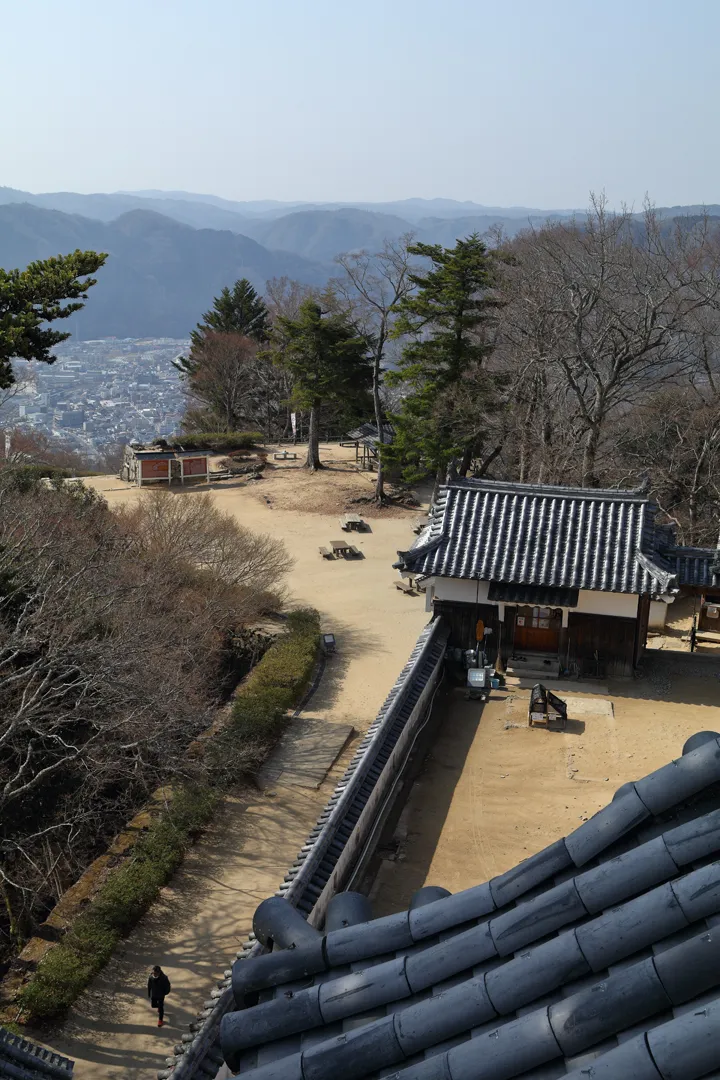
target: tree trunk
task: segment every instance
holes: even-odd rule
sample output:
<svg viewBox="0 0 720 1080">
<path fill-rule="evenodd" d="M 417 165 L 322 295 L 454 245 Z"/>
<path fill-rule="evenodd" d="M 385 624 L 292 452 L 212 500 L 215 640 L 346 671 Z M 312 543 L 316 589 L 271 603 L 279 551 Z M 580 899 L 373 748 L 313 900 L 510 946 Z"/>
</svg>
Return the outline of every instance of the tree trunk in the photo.
<svg viewBox="0 0 720 1080">
<path fill-rule="evenodd" d="M 384 442 L 382 406 L 380 396 L 380 369 L 384 345 L 384 335 L 381 335 L 378 346 L 375 353 L 373 369 L 372 391 L 376 426 L 378 431 L 378 459 L 377 474 L 374 497 L 376 503 L 385 503 L 384 482 L 384 465 L 382 455 Z"/>
<path fill-rule="evenodd" d="M 310 410 L 309 419 L 309 427 L 307 457 L 304 466 L 314 471 L 323 467 L 320 460 L 319 451 L 319 438 L 318 405 L 313 405 Z"/>
<path fill-rule="evenodd" d="M 19 950 L 32 934 L 32 924 L 30 915 L 26 908 L 21 891 L 7 881 L 0 883 L 0 887 L 9 923 L 9 934 Z"/>
<path fill-rule="evenodd" d="M 500 454 L 502 450 L 502 443 L 496 445 L 490 453 L 483 459 L 478 468 L 476 474 L 477 478 L 482 478 L 486 476 L 491 464 Z"/>
<path fill-rule="evenodd" d="M 600 434 L 600 429 L 599 424 L 594 424 L 588 431 L 585 438 L 582 467 L 582 486 L 591 488 L 598 486 L 598 479 L 595 473 L 595 466 Z"/>
<path fill-rule="evenodd" d="M 459 476 L 466 477 L 473 459 L 473 445 L 471 444 L 465 446 L 458 470 Z"/>
<path fill-rule="evenodd" d="M 528 457 L 530 433 L 530 424 L 532 419 L 536 398 L 535 392 L 533 392 L 533 397 L 528 406 L 521 423 L 519 462 L 519 480 L 521 483 L 527 481 L 528 465 Z"/>
<path fill-rule="evenodd" d="M 443 468 L 437 468 L 436 472 L 433 490 L 430 502 L 430 507 L 432 508 L 436 501 L 438 492 L 440 487 L 443 483 L 445 478 Z"/>
</svg>

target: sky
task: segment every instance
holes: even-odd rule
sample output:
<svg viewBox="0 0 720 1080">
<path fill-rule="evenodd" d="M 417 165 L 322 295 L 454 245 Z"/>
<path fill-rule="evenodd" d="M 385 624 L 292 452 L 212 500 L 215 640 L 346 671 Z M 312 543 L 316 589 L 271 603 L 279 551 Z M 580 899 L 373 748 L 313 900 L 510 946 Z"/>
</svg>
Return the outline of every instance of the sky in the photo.
<svg viewBox="0 0 720 1080">
<path fill-rule="evenodd" d="M 586 206 L 590 191 L 604 191 L 612 205 L 640 205 L 646 192 L 657 205 L 720 202 L 720 141 L 718 137 L 720 0 L 347 0 L 0 0 L 3 102 L 0 112 L 0 184 L 35 192 L 67 190 L 86 192 L 157 188 L 211 193 L 238 200 L 381 201 L 412 197 L 468 199 L 487 205 L 565 208 Z"/>
</svg>

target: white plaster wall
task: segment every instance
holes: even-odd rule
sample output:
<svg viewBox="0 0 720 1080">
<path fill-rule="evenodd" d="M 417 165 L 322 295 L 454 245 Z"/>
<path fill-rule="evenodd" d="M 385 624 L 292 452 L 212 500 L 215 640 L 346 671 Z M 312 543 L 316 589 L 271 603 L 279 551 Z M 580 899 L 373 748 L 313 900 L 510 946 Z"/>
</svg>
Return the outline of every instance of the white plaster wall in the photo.
<svg viewBox="0 0 720 1080">
<path fill-rule="evenodd" d="M 633 618 L 637 616 L 638 595 L 585 590 L 581 590 L 577 606 L 568 610 L 579 612 Z M 479 582 L 435 576 L 433 580 L 434 596 L 440 600 L 468 603 L 489 603 L 488 598 L 489 582 L 483 581 Z M 506 606 L 514 606 L 508 602 Z"/>
<path fill-rule="evenodd" d="M 637 618 L 638 594 L 626 594 L 606 592 L 581 590 L 577 607 L 570 610 L 580 612 L 631 618 Z"/>
<path fill-rule="evenodd" d="M 649 615 L 649 629 L 664 629 L 668 607 L 667 603 L 663 601 L 651 601 Z"/>
<path fill-rule="evenodd" d="M 457 602 L 472 603 L 488 603 L 488 594 L 489 582 L 483 581 L 479 582 L 467 580 L 439 577 L 434 577 L 434 594 L 437 599 Z"/>
</svg>

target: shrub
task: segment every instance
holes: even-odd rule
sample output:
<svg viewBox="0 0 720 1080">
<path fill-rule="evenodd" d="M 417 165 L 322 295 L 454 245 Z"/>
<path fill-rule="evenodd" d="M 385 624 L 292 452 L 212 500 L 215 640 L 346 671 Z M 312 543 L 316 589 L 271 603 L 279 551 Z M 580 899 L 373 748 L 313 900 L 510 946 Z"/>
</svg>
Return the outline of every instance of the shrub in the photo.
<svg viewBox="0 0 720 1080">
<path fill-rule="evenodd" d="M 215 766 L 230 780 L 242 772 L 256 768 L 264 759 L 286 724 L 288 710 L 300 701 L 311 680 L 318 653 L 320 622 L 318 613 L 312 609 L 299 609 L 288 617 L 288 633 L 278 639 L 267 651 L 238 692 L 233 705 L 230 724 L 214 742 L 211 748 Z"/>
<path fill-rule="evenodd" d="M 245 431 L 247 432 L 211 432 L 183 435 L 175 437 L 167 442 L 172 449 L 181 447 L 186 450 L 209 449 L 219 453 L 226 453 L 237 450 L 250 450 L 263 441 L 263 435 L 259 432 Z"/>
<path fill-rule="evenodd" d="M 217 787 L 187 787 L 179 789 L 167 806 L 135 846 L 126 861 L 110 873 L 105 883 L 59 944 L 51 948 L 17 998 L 27 1023 L 41 1025 L 60 1020 L 82 991 L 109 960 L 118 941 L 129 933 L 182 861 L 185 851 L 211 818 L 223 794 Z M 299 609 L 288 616 L 288 632 L 277 639 L 253 670 L 237 694 L 228 727 L 208 745 L 209 762 L 221 778 L 237 779 L 237 770 L 259 765 L 284 727 L 289 709 L 298 703 L 310 683 L 318 653 L 320 622 L 318 613 L 312 609 Z"/>
<path fill-rule="evenodd" d="M 119 940 L 129 932 L 156 898 L 160 890 L 180 863 L 191 841 L 211 818 L 220 797 L 219 792 L 204 788 L 185 788 L 179 790 L 169 805 L 135 846 L 127 862 L 113 871 L 85 912 L 79 916 L 61 942 L 47 953 L 30 980 L 18 995 L 18 1003 L 30 1024 L 45 1024 L 60 1019 L 90 981 L 106 964 Z"/>
<path fill-rule="evenodd" d="M 27 492 L 41 479 L 47 478 L 57 482 L 74 475 L 69 469 L 37 464 L 27 464 L 23 465 L 10 465 L 2 468 L 2 478 L 5 486 L 21 492 Z"/>
</svg>

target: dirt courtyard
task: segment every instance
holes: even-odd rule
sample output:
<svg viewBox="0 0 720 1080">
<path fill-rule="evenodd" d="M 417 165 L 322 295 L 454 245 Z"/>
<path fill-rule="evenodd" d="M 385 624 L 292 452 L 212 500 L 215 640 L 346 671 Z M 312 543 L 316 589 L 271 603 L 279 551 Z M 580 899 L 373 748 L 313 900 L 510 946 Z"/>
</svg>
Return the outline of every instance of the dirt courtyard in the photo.
<svg viewBox="0 0 720 1080">
<path fill-rule="evenodd" d="M 526 728 L 527 696 L 522 691 L 495 693 L 487 704 L 465 701 L 462 691 L 446 688 L 437 697 L 439 731 L 410 794 L 373 889 L 376 916 L 407 907 L 412 892 L 426 883 L 441 884 L 454 892 L 491 878 L 571 830 L 609 801 L 619 784 L 643 775 L 680 754 L 684 740 L 698 729 L 720 729 L 720 682 L 708 668 L 698 677 L 678 675 L 668 654 L 655 653 L 669 674 L 608 684 L 608 695 L 574 693 L 573 723 L 566 734 Z M 349 748 L 317 791 L 278 784 L 275 791 L 244 793 L 231 800 L 151 910 L 76 1005 L 63 1032 L 52 1044 L 76 1059 L 77 1080 L 149 1080 L 186 1027 L 248 933 L 256 905 L 274 891 L 329 796 L 353 748 Z M 366 731 L 428 619 L 423 595 L 406 596 L 394 587 L 396 551 L 409 548 L 419 511 L 396 506 L 382 511 L 361 500 L 372 493 L 373 475 L 355 470 L 352 451 L 324 445 L 320 453 L 331 468 L 313 476 L 292 462 L 269 466 L 262 481 L 228 480 L 209 486 L 214 503 L 248 527 L 284 540 L 293 563 L 286 581 L 291 602 L 314 605 L 321 613 L 324 630 L 336 634 L 338 648 L 305 715 L 308 720 Z M 144 997 L 148 963 L 160 962 L 174 983 L 168 1027 L 158 1032 Z M 368 520 L 369 531 L 350 534 L 364 558 L 323 560 L 317 549 L 343 536 L 338 518 L 350 510 Z M 144 497 L 142 491 L 111 476 L 87 479 L 113 506 Z M 173 497 L 194 498 L 204 486 L 173 491 Z"/>
<path fill-rule="evenodd" d="M 465 700 L 463 689 L 446 688 L 436 701 L 440 732 L 427 754 L 382 862 L 372 890 L 374 914 L 384 915 L 407 907 L 413 891 L 427 884 L 441 885 L 454 892 L 491 879 L 571 831 L 609 802 L 619 785 L 643 776 L 681 754 L 683 743 L 692 733 L 707 729 L 720 731 L 720 681 L 710 669 L 698 675 L 673 675 L 661 696 L 650 679 L 611 681 L 608 695 L 574 694 L 570 684 L 566 696 L 572 703 L 567 733 L 527 727 L 528 691 L 494 692 L 487 704 Z"/>
</svg>

